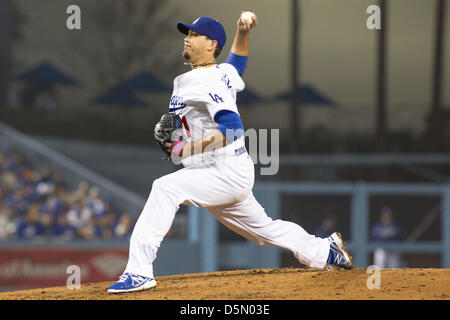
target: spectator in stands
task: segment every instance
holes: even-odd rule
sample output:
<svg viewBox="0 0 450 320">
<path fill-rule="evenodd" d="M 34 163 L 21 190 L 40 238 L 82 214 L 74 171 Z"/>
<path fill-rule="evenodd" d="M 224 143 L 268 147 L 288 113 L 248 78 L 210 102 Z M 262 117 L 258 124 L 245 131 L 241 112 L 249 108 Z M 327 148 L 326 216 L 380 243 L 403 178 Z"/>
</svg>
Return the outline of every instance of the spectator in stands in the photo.
<svg viewBox="0 0 450 320">
<path fill-rule="evenodd" d="M 81 238 L 82 239 L 89 240 L 93 240 L 96 236 L 96 227 L 94 217 L 90 217 L 87 221 L 84 221 L 82 225 L 77 228 L 77 236 Z"/>
<path fill-rule="evenodd" d="M 0 239 L 7 239 L 12 238 L 16 230 L 16 226 L 13 209 L 7 206 L 5 201 L 4 201 L 0 203 Z"/>
<path fill-rule="evenodd" d="M 44 238 L 51 238 L 53 235 L 53 229 L 54 221 L 52 215 L 48 212 L 41 212 L 39 218 L 39 222 L 41 226 L 41 233 L 37 236 Z"/>
<path fill-rule="evenodd" d="M 30 167 L 22 167 L 20 170 L 19 180 L 21 184 L 21 185 L 28 186 L 33 186 L 35 183 L 38 177 L 38 174 Z"/>
<path fill-rule="evenodd" d="M 94 216 L 99 217 L 100 217 L 106 214 L 106 210 L 104 202 L 100 197 L 100 193 L 98 188 L 96 187 L 91 187 L 87 195 L 86 202 L 86 207 L 89 208 Z"/>
<path fill-rule="evenodd" d="M 54 218 L 58 215 L 67 212 L 69 207 L 68 206 L 64 201 L 64 199 L 60 198 L 53 194 L 49 194 L 51 195 L 46 196 L 41 203 L 41 211 L 49 212 L 52 216 Z"/>
<path fill-rule="evenodd" d="M 89 184 L 85 181 L 83 181 L 79 183 L 78 187 L 71 195 L 69 202 L 73 203 L 78 201 L 83 200 L 83 201 L 87 198 L 89 189 Z"/>
<path fill-rule="evenodd" d="M 130 214 L 126 213 L 125 213 L 120 216 L 120 217 L 117 224 L 114 229 L 114 239 L 119 240 L 128 240 L 131 235 L 134 225 L 134 220 Z"/>
<path fill-rule="evenodd" d="M 375 242 L 386 242 L 401 241 L 405 239 L 404 229 L 399 224 L 394 221 L 392 209 L 387 206 L 381 209 L 379 221 L 376 222 L 372 228 L 371 233 L 371 240 Z M 399 268 L 403 266 L 403 264 L 400 253 L 395 251 L 391 251 L 381 248 L 377 248 L 374 252 L 374 264 L 382 268 Z"/>
<path fill-rule="evenodd" d="M 114 237 L 113 231 L 115 226 L 117 222 L 117 217 L 115 212 L 113 211 L 109 211 L 101 216 L 97 217 L 96 230 L 96 237 L 105 240 L 112 240 Z"/>
<path fill-rule="evenodd" d="M 53 180 L 55 188 L 55 192 L 66 191 L 68 190 L 68 186 L 66 182 L 62 173 L 58 171 L 54 173 L 54 175 Z"/>
<path fill-rule="evenodd" d="M 39 204 L 31 204 L 24 217 L 21 218 L 18 223 L 16 233 L 18 239 L 24 239 L 29 240 L 36 236 L 43 235 L 43 228 L 40 222 Z"/>
<path fill-rule="evenodd" d="M 24 214 L 29 206 L 31 202 L 32 196 L 32 188 L 29 186 L 22 187 L 18 186 L 14 191 L 9 194 L 7 198 L 8 204 L 12 207 L 16 214 L 20 215 L 20 216 Z"/>
<path fill-rule="evenodd" d="M 76 234 L 76 230 L 74 227 L 70 226 L 68 222 L 67 217 L 65 214 L 58 214 L 56 217 L 55 222 L 53 225 L 52 232 L 53 236 L 54 236 L 61 240 L 66 241 L 74 239 Z"/>
<path fill-rule="evenodd" d="M 67 219 L 69 226 L 75 229 L 76 230 L 80 228 L 81 228 L 84 223 L 83 218 L 82 220 L 81 214 L 82 206 L 80 205 L 81 201 L 77 201 L 77 202 L 71 204 L 67 211 L 66 211 L 65 215 Z"/>
<path fill-rule="evenodd" d="M 7 159 L 6 164 L 6 170 L 15 174 L 19 177 L 21 169 L 28 167 L 32 167 L 30 165 L 25 159 L 23 155 L 11 150 L 10 150 L 6 152 Z"/>
<path fill-rule="evenodd" d="M 38 178 L 37 176 L 35 186 L 36 192 L 39 196 L 44 197 L 50 194 L 54 191 L 55 186 L 54 186 L 52 170 L 49 166 L 44 166 L 39 173 Z"/>
<path fill-rule="evenodd" d="M 316 230 L 315 234 L 317 237 L 326 238 L 330 236 L 334 231 L 335 233 L 336 223 L 336 218 L 334 214 L 328 214 L 322 222 L 318 229 Z"/>
</svg>

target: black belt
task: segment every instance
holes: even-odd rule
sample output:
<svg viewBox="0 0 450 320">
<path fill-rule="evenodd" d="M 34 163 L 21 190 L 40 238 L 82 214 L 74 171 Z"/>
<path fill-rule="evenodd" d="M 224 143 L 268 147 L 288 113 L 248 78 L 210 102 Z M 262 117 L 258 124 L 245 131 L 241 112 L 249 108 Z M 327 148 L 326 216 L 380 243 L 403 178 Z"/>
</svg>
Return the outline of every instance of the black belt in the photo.
<svg viewBox="0 0 450 320">
<path fill-rule="evenodd" d="M 238 156 L 246 152 L 246 150 L 245 146 L 243 146 L 237 149 L 235 149 L 235 155 Z"/>
</svg>

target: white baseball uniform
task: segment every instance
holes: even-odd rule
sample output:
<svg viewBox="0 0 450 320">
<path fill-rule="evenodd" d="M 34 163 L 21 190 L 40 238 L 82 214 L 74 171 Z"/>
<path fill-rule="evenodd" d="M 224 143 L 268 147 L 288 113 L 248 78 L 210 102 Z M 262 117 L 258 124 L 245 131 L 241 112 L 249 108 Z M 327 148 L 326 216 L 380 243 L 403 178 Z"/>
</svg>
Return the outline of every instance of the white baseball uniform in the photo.
<svg viewBox="0 0 450 320">
<path fill-rule="evenodd" d="M 172 225 L 173 219 L 181 204 L 205 208 L 223 224 L 240 235 L 262 246 L 274 246 L 290 250 L 301 263 L 314 268 L 323 269 L 326 264 L 330 248 L 328 240 L 310 235 L 301 227 L 294 223 L 268 217 L 264 209 L 254 197 L 252 190 L 254 182 L 254 164 L 245 149 L 244 137 L 243 136 L 222 148 L 189 157 L 182 161 L 184 168 L 155 180 L 148 199 L 134 228 L 130 241 L 129 260 L 125 271 L 148 277 L 153 277 L 153 264 L 160 244 Z M 236 104 L 236 94 L 244 89 L 245 84 L 233 66 L 227 63 L 204 68 L 198 68 L 178 76 L 174 81 L 174 88 L 168 112 L 176 112 L 183 120 L 183 130 L 189 141 L 198 139 L 209 134 L 218 125 L 214 121 L 214 115 L 220 110 L 227 109 L 239 114 Z"/>
</svg>

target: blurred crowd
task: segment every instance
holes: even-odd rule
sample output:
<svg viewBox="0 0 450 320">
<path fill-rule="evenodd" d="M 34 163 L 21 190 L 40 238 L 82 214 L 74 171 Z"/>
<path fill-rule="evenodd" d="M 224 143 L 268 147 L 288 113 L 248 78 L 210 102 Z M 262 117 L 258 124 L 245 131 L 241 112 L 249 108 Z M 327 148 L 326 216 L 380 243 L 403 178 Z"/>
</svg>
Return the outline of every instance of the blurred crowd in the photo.
<svg viewBox="0 0 450 320">
<path fill-rule="evenodd" d="M 130 236 L 135 223 L 135 218 L 128 213 L 119 211 L 110 197 L 101 197 L 98 187 L 90 185 L 86 182 L 81 182 L 77 188 L 70 189 L 65 181 L 62 173 L 56 172 L 49 166 L 34 168 L 23 155 L 14 150 L 0 150 L 0 240 L 5 239 L 30 240 L 41 239 L 56 239 L 68 241 L 78 239 L 128 240 Z"/>
</svg>

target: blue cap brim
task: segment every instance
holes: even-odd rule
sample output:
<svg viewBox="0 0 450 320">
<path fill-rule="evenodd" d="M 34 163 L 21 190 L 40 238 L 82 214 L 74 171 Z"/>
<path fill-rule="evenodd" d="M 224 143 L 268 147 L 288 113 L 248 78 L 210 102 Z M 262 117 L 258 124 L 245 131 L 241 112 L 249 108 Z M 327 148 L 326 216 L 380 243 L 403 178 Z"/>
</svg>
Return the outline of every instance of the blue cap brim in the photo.
<svg viewBox="0 0 450 320">
<path fill-rule="evenodd" d="M 179 22 L 178 24 L 177 22 L 177 29 L 182 33 L 187 35 L 189 30 L 193 30 L 193 31 L 197 32 L 194 26 L 189 24 Z"/>
</svg>

